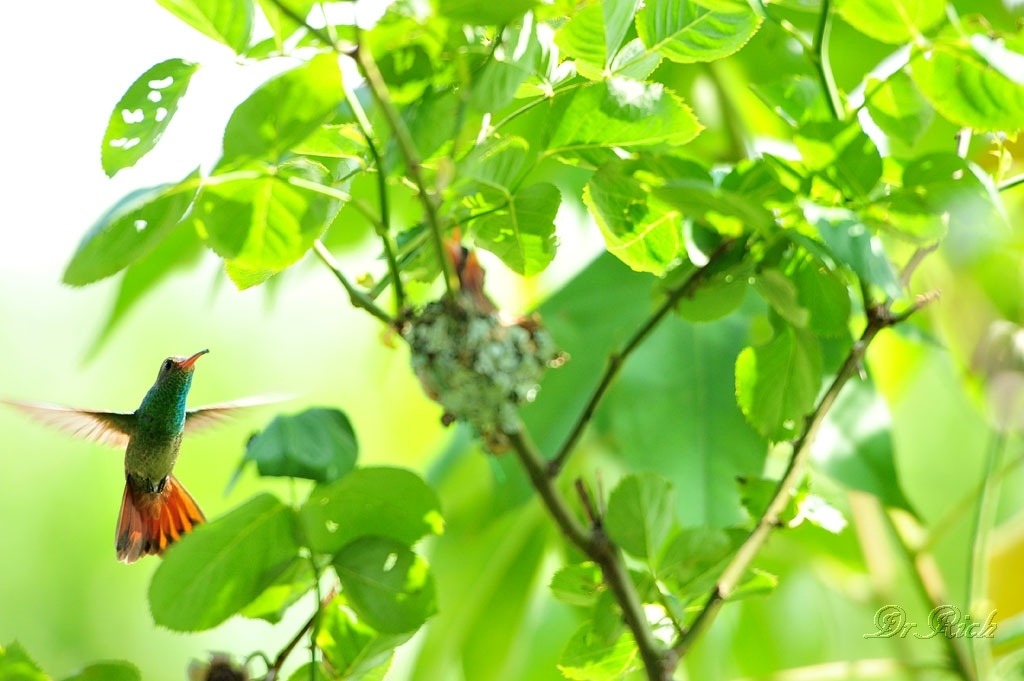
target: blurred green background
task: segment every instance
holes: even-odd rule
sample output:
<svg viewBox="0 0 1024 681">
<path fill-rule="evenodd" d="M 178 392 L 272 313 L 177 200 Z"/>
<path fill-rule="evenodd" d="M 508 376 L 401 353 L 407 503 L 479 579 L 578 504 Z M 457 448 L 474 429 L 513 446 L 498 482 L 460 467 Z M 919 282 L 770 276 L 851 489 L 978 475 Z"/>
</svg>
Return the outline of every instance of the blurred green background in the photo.
<svg viewBox="0 0 1024 681">
<path fill-rule="evenodd" d="M 90 354 L 117 291 L 116 280 L 77 290 L 59 284 L 63 267 L 85 229 L 104 209 L 133 188 L 183 176 L 196 156 L 215 160 L 223 124 L 235 104 L 269 73 L 259 66 L 242 71 L 227 50 L 205 40 L 151 3 L 132 0 L 80 3 L 62 0 L 41 6 L 20 2 L 5 8 L 0 54 L 5 92 L 0 124 L 5 154 L 3 230 L 0 234 L 0 396 L 126 411 L 136 407 L 164 357 L 211 348 L 199 363 L 190 399 L 192 406 L 266 392 L 297 395 L 288 412 L 318 403 L 337 406 L 349 413 L 361 442 L 362 462 L 408 466 L 429 474 L 441 495 L 449 531 L 432 549 L 442 614 L 401 653 L 389 679 L 558 679 L 555 661 L 578 615 L 549 596 L 546 581 L 567 558 L 547 517 L 534 501 L 521 506 L 522 482 L 509 465 L 468 452 L 466 435 L 441 429 L 439 408 L 425 399 L 409 370 L 405 347 L 390 347 L 377 322 L 352 308 L 328 271 L 311 261 L 285 272 L 279 286 L 236 292 L 211 256 L 194 270 L 174 276 L 127 316 L 98 352 Z M 155 559 L 127 567 L 114 561 L 113 530 L 123 484 L 121 453 L 52 433 L 7 409 L 0 412 L 0 646 L 16 639 L 56 678 L 97 659 L 124 658 L 138 665 L 147 679 L 181 679 L 188 660 L 215 650 L 276 652 L 308 616 L 300 606 L 279 627 L 235 618 L 216 630 L 187 637 L 153 627 L 145 599 Z M 938 523 L 978 486 L 991 436 L 981 385 L 971 376 L 968 358 L 990 322 L 1000 317 L 1024 323 L 1020 225 L 1024 188 L 1005 194 L 1015 231 L 975 238 L 968 234 L 925 264 L 914 290 L 941 288 L 944 298 L 915 322 L 927 335 L 885 333 L 868 356 L 873 374 L 891 409 L 900 483 L 927 526 Z M 929 610 L 890 544 L 873 500 L 825 489 L 857 522 L 837 536 L 806 525 L 773 538 L 758 565 L 780 576 L 780 588 L 770 597 L 727 606 L 684 670 L 694 678 L 756 677 L 781 668 L 896 656 L 934 662 L 943 654 L 939 640 L 869 640 L 874 612 L 886 602 L 899 603 L 922 628 Z M 108 181 L 99 166 L 99 142 L 111 108 L 129 83 L 151 65 L 176 55 L 205 63 L 165 139 L 146 161 Z M 212 518 L 268 486 L 286 501 L 302 497 L 305 488 L 244 477 L 227 497 L 223 492 L 250 433 L 268 423 L 275 408 L 255 410 L 210 434 L 187 440 L 176 471 Z M 656 383 L 671 349 L 702 347 L 683 323 L 674 322 L 631 360 L 633 368 L 607 399 L 623 411 L 615 431 L 633 433 L 633 449 L 643 453 L 647 431 L 629 390 Z M 1007 475 L 1002 497 L 992 602 L 1002 621 L 1024 609 L 1024 592 L 1017 575 L 1024 473 Z M 566 210 L 560 255 L 544 280 L 519 284 L 488 270 L 498 296 L 509 309 L 524 309 L 554 290 L 585 262 L 601 241 L 595 230 L 582 232 Z M 952 603 L 964 604 L 972 512 L 956 513 L 934 549 Z M 608 439 L 591 438 L 574 462 L 578 473 L 601 468 L 611 482 L 619 470 Z M 699 107 L 700 83 L 690 84 L 707 131 L 705 149 L 727 144 L 713 110 Z M 746 326 L 720 323 L 705 331 L 742 348 Z M 842 87 L 860 79 L 863 62 L 833 59 Z M 869 43 L 838 24 L 836 49 L 861 50 Z M 703 522 L 701 500 L 683 500 L 684 522 Z M 770 130 L 768 113 L 750 106 L 751 129 Z M 814 678 L 848 678 L 850 668 L 821 668 Z M 768 36 L 751 45 L 751 60 L 774 49 Z M 1011 439 L 1006 459 L 1022 456 L 1021 442 Z M 366 263 L 369 251 L 353 254 L 351 263 Z M 720 76 L 738 77 L 725 61 Z M 638 468 L 661 466 L 637 457 Z M 714 369 L 726 377 L 731 363 Z"/>
</svg>

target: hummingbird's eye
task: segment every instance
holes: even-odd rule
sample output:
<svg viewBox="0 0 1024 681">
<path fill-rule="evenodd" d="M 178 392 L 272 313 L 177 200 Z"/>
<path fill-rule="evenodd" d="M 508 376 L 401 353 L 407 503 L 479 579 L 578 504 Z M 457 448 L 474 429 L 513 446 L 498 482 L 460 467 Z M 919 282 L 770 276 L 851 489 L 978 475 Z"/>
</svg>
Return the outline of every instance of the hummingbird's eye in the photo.
<svg viewBox="0 0 1024 681">
<path fill-rule="evenodd" d="M 169 358 L 164 361 L 164 362 L 162 367 L 163 371 L 168 371 L 172 368 L 173 362 L 170 358 Z"/>
</svg>

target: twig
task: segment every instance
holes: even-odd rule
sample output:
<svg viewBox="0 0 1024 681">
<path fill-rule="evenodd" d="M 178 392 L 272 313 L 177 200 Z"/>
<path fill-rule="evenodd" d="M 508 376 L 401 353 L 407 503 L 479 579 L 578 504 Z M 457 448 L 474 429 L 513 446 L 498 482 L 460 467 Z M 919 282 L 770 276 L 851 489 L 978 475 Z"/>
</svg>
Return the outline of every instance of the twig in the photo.
<svg viewBox="0 0 1024 681">
<path fill-rule="evenodd" d="M 576 478 L 574 484 L 582 506 L 592 527 L 596 527 L 602 524 L 602 517 L 595 507 L 585 483 L 581 478 Z"/>
<path fill-rule="evenodd" d="M 318 624 L 320 612 L 337 594 L 337 587 L 331 588 L 322 600 L 319 596 L 319 583 L 316 588 L 317 596 L 317 608 L 311 617 L 279 653 L 274 662 L 268 669 L 267 673 L 262 681 L 275 681 L 287 659 L 305 635 L 313 630 Z"/>
<path fill-rule="evenodd" d="M 696 640 L 711 623 L 726 600 L 730 597 L 749 566 L 767 540 L 772 530 L 779 525 L 781 516 L 805 472 L 812 444 L 826 416 L 846 383 L 857 374 L 867 349 L 879 331 L 899 323 L 932 300 L 934 296 L 920 296 L 905 313 L 893 314 L 888 305 L 872 306 L 867 309 L 867 324 L 860 338 L 854 345 L 832 383 L 809 418 L 802 434 L 794 444 L 794 453 L 784 475 L 778 484 L 771 500 L 755 527 L 740 547 L 719 578 L 702 609 L 686 632 L 672 647 L 680 659 L 686 655 Z"/>
<path fill-rule="evenodd" d="M 355 58 L 362 71 L 371 92 L 381 109 L 393 133 L 399 149 L 403 156 L 410 176 L 418 189 L 418 194 L 423 205 L 427 224 L 431 232 L 446 289 L 450 295 L 459 290 L 459 283 L 452 264 L 446 254 L 443 240 L 443 236 L 436 206 L 423 177 L 418 151 L 407 127 L 392 103 L 386 85 L 374 59 L 364 44 L 360 42 L 356 48 Z"/>
<path fill-rule="evenodd" d="M 380 220 L 373 223 L 377 234 L 381 240 L 394 292 L 396 314 L 400 316 L 405 306 L 405 297 L 390 231 L 390 211 L 387 193 L 387 180 L 381 157 L 373 139 L 373 128 L 356 95 L 347 86 L 343 85 L 345 98 L 354 114 L 358 125 L 373 159 L 377 174 L 380 205 Z"/>
<path fill-rule="evenodd" d="M 1015 176 L 1006 179 L 999 184 L 997 188 L 999 192 L 1002 192 L 1018 186 L 1024 185 L 1024 172 Z"/>
<path fill-rule="evenodd" d="M 967 584 L 969 597 L 968 615 L 975 616 L 979 614 L 978 610 L 988 599 L 988 575 L 987 562 L 992 529 L 995 525 L 1000 486 L 1000 479 L 997 474 L 1006 439 L 1004 431 L 996 429 L 986 460 L 986 467 L 983 475 L 984 485 L 978 500 L 973 535 L 971 558 L 968 568 Z M 988 678 L 992 665 L 991 651 L 983 637 L 979 637 L 972 645 L 975 669 L 978 678 Z"/>
<path fill-rule="evenodd" d="M 319 606 L 316 611 L 305 624 L 284 647 L 268 670 L 263 681 L 276 681 L 278 675 L 287 659 L 305 635 L 314 627 L 319 611 Z"/>
<path fill-rule="evenodd" d="M 649 335 L 682 298 L 692 296 L 698 285 L 703 281 L 711 267 L 733 247 L 738 242 L 731 240 L 720 245 L 705 265 L 696 271 L 683 283 L 669 291 L 664 301 L 651 316 L 626 342 L 621 349 L 610 355 L 604 372 L 583 410 L 577 418 L 568 436 L 547 465 L 547 473 L 551 478 L 558 475 L 571 455 L 602 398 L 628 357 Z"/>
<path fill-rule="evenodd" d="M 814 66 L 817 70 L 826 94 L 826 99 L 833 117 L 837 120 L 842 120 L 843 105 L 831 69 L 829 51 L 829 41 L 831 29 L 831 0 L 822 0 L 821 14 L 812 45 Z"/>
<path fill-rule="evenodd" d="M 948 591 L 932 554 L 914 546 L 894 518 L 893 510 L 883 515 L 906 559 L 910 565 L 914 583 L 924 600 L 934 609 L 949 603 Z M 962 641 L 950 636 L 942 636 L 949 664 L 953 666 L 964 681 L 975 681 L 977 677 Z M 905 524 L 912 524 L 917 527 L 916 521 L 908 515 L 904 515 Z"/>
<path fill-rule="evenodd" d="M 676 664 L 675 656 L 661 646 L 655 638 L 646 618 L 641 600 L 631 579 L 619 549 L 615 546 L 600 527 L 593 527 L 588 531 L 570 509 L 566 501 L 557 488 L 553 479 L 548 476 L 544 460 L 520 423 L 518 432 L 507 434 L 508 440 L 543 502 L 565 536 L 601 568 L 604 580 L 621 608 L 623 619 L 633 636 L 650 681 L 668 681 Z"/>
<path fill-rule="evenodd" d="M 314 242 L 313 249 L 323 262 L 328 266 L 345 289 L 348 294 L 353 307 L 364 309 L 390 327 L 394 327 L 396 321 L 374 303 L 365 292 L 359 290 L 351 284 L 341 271 L 338 265 L 320 240 Z"/>
</svg>

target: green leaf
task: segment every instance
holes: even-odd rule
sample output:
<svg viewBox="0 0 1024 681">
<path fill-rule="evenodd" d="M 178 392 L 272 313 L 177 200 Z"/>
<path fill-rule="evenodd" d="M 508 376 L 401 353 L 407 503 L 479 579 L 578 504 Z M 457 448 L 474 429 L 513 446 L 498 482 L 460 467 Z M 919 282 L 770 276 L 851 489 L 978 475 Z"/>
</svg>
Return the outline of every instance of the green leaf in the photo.
<svg viewBox="0 0 1024 681">
<path fill-rule="evenodd" d="M 198 527 L 169 550 L 154 574 L 149 589 L 149 601 L 154 620 L 157 624 L 176 631 L 196 631 L 212 628 L 229 618 L 254 600 L 284 572 L 290 568 L 299 551 L 295 536 L 295 516 L 293 511 L 270 494 L 260 494 L 222 517 Z"/>
<path fill-rule="evenodd" d="M 616 161 L 601 166 L 584 189 L 583 200 L 600 228 L 608 250 L 634 270 L 662 275 L 683 253 L 682 232 L 680 212 L 655 199 L 651 194 L 649 185 L 637 178 L 638 170 L 641 177 L 645 165 L 630 161 Z"/>
<path fill-rule="evenodd" d="M 791 278 L 797 287 L 799 304 L 809 312 L 809 329 L 818 335 L 827 336 L 840 336 L 849 333 L 849 319 L 851 312 L 851 304 L 849 292 L 845 283 L 836 273 L 831 271 L 817 258 L 807 257 L 798 264 Z"/>
<path fill-rule="evenodd" d="M 334 566 L 347 601 L 361 620 L 378 631 L 388 635 L 415 631 L 432 615 L 436 613 L 435 586 L 427 563 L 404 543 L 380 536 L 366 536 L 349 543 L 335 556 Z"/>
<path fill-rule="evenodd" d="M 250 159 L 263 159 L 277 163 L 296 146 L 334 116 L 344 97 L 338 59 L 334 53 L 321 53 L 303 64 L 273 77 L 261 85 L 234 110 L 225 128 L 221 166 Z"/>
<path fill-rule="evenodd" d="M 179 223 L 195 199 L 198 186 L 198 169 L 179 183 L 170 183 L 134 191 L 123 198 L 96 221 L 80 242 L 63 275 L 63 281 L 69 285 L 80 286 L 100 280 L 124 269 L 149 253 L 160 244 Z"/>
<path fill-rule="evenodd" d="M 555 598 L 567 604 L 578 606 L 591 606 L 595 604 L 600 593 L 605 590 L 601 570 L 595 563 L 589 562 L 566 566 L 558 570 L 553 576 L 550 583 L 550 588 Z"/>
<path fill-rule="evenodd" d="M 869 78 L 865 87 L 867 93 L 871 93 L 866 102 L 867 108 L 873 121 L 889 136 L 900 140 L 909 146 L 913 146 L 934 119 L 934 110 L 920 93 L 907 74 L 902 70 L 896 72 L 883 82 Z"/>
<path fill-rule="evenodd" d="M 819 342 L 810 332 L 784 324 L 772 341 L 762 346 L 745 348 L 736 360 L 736 388 L 737 402 L 751 424 L 765 436 L 777 441 L 792 437 L 800 430 L 803 417 L 812 410 L 822 381 L 823 363 Z"/>
<path fill-rule="evenodd" d="M 505 2 L 481 2 L 477 0 L 434 0 L 438 6 L 438 12 L 446 18 L 456 22 L 461 22 L 476 25 L 504 25 L 510 23 L 537 5 L 539 0 L 509 0 Z"/>
<path fill-rule="evenodd" d="M 248 45 L 253 19 L 253 3 L 247 0 L 156 0 L 160 5 L 189 25 L 205 35 L 232 48 L 237 54 L 241 54 Z"/>
<path fill-rule="evenodd" d="M 958 38 L 941 39 L 924 46 L 916 46 L 911 59 L 911 75 L 919 90 L 938 112 L 956 125 L 970 127 L 976 132 L 1002 132 L 1013 133 L 1024 127 L 1024 120 L 1019 113 L 1024 110 L 1024 77 L 1012 79 L 991 64 L 965 41 Z"/>
<path fill-rule="evenodd" d="M 501 42 L 495 49 L 493 54 L 473 80 L 470 102 L 475 109 L 482 112 L 490 112 L 499 110 L 513 100 L 519 87 L 531 74 L 537 66 L 542 48 L 536 32 L 536 25 L 529 21 L 524 27 L 508 26 L 502 33 Z"/>
<path fill-rule="evenodd" d="M 305 187 L 329 186 L 330 181 L 322 167 L 306 162 L 296 162 L 276 169 L 255 167 L 252 172 L 240 173 L 238 179 L 232 178 L 204 185 L 196 201 L 190 218 L 211 248 L 242 271 L 264 273 L 249 282 L 240 281 L 240 285 L 259 283 L 269 276 L 286 268 L 301 258 L 328 226 L 328 214 L 337 201 L 309 191 Z"/>
<path fill-rule="evenodd" d="M 708 322 L 725 317 L 740 307 L 746 296 L 749 285 L 751 267 L 749 263 L 742 263 L 737 266 L 717 273 L 705 279 L 692 296 L 680 300 L 676 307 L 677 312 L 685 319 L 694 322 Z"/>
<path fill-rule="evenodd" d="M 1006 224 L 1002 204 L 991 178 L 982 169 L 952 153 L 928 154 L 911 161 L 903 168 L 903 186 L 894 188 L 868 206 L 863 215 L 870 224 L 921 244 L 934 242 L 944 237 L 949 229 L 962 233 L 970 233 L 987 226 Z"/>
<path fill-rule="evenodd" d="M 828 103 L 817 78 L 800 75 L 780 81 L 760 84 L 756 83 L 751 84 L 752 91 L 775 113 L 790 126 L 795 128 L 812 121 L 827 121 L 832 118 Z"/>
<path fill-rule="evenodd" d="M 273 583 L 269 586 L 255 599 L 239 610 L 239 614 L 250 619 L 261 619 L 273 624 L 279 623 L 288 609 L 312 589 L 314 576 L 308 561 L 297 557 L 288 568 L 284 569 Z"/>
<path fill-rule="evenodd" d="M 334 125 L 322 125 L 302 141 L 293 146 L 293 150 L 296 154 L 341 159 L 355 159 L 362 162 L 368 150 L 366 144 L 365 139 L 355 123 Z"/>
<path fill-rule="evenodd" d="M 846 193 L 856 196 L 867 196 L 879 181 L 883 170 L 881 156 L 875 144 L 859 126 L 846 124 L 840 121 L 818 122 L 814 121 L 801 126 L 794 140 L 808 168 L 822 172 L 830 181 Z"/>
<path fill-rule="evenodd" d="M 603 15 L 605 54 L 609 56 L 615 55 L 629 31 L 635 15 L 641 3 L 641 0 L 605 0 L 600 3 Z"/>
<path fill-rule="evenodd" d="M 335 674 L 344 679 L 360 679 L 375 678 L 372 674 L 377 670 L 386 671 L 390 666 L 394 653 L 394 649 L 407 641 L 412 634 L 382 634 L 356 618 L 347 608 L 347 600 L 342 596 L 338 596 L 323 609 L 316 642 Z"/>
<path fill-rule="evenodd" d="M 522 276 L 531 276 L 544 270 L 554 257 L 556 245 L 554 219 L 561 201 L 561 196 L 557 188 L 549 183 L 539 183 L 522 188 L 514 194 L 506 207 L 479 218 L 471 223 L 476 245 L 497 255 L 511 269 Z"/>
<path fill-rule="evenodd" d="M 726 57 L 740 50 L 757 31 L 762 19 L 744 2 L 715 1 L 711 2 L 696 2 L 692 0 L 653 0 L 645 3 L 644 8 L 636 15 L 636 26 L 639 37 L 647 47 L 678 63 L 708 62 Z"/>
<path fill-rule="evenodd" d="M 826 244 L 838 262 L 849 267 L 865 282 L 880 287 L 890 298 L 898 298 L 902 293 L 902 287 L 893 266 L 886 256 L 879 239 L 868 230 L 854 213 L 841 209 L 825 209 L 808 203 L 803 209 L 809 223 L 816 226 Z"/>
<path fill-rule="evenodd" d="M 837 11 L 844 20 L 863 33 L 879 41 L 892 44 L 899 44 L 913 41 L 944 18 L 945 14 L 945 0 L 843 0 L 836 5 Z"/>
<path fill-rule="evenodd" d="M 817 468 L 847 487 L 874 495 L 886 506 L 902 509 L 914 514 L 914 510 L 901 489 L 894 459 L 891 416 L 887 405 L 870 381 L 853 380 L 846 385 L 830 411 L 811 449 L 812 460 Z"/>
<path fill-rule="evenodd" d="M 635 38 L 624 45 L 616 54 L 609 68 L 612 75 L 620 77 L 638 80 L 645 80 L 660 65 L 663 58 L 659 53 L 649 51 L 639 38 Z"/>
<path fill-rule="evenodd" d="M 604 10 L 602 4 L 594 4 L 582 8 L 574 14 L 569 19 L 555 34 L 555 42 L 564 56 L 573 58 L 578 73 L 591 80 L 601 80 L 604 76 L 604 70 L 607 60 Z"/>
<path fill-rule="evenodd" d="M 563 155 L 580 153 L 588 150 L 620 148 L 627 149 L 657 145 L 682 145 L 694 138 L 703 128 L 691 111 L 676 95 L 658 83 L 649 83 L 623 78 L 611 78 L 603 82 L 590 84 L 558 97 L 572 97 L 550 142 L 547 153 Z"/>
<path fill-rule="evenodd" d="M 755 279 L 754 286 L 769 305 L 784 319 L 794 326 L 801 328 L 808 326 L 810 314 L 808 310 L 800 304 L 796 284 L 777 269 L 765 269 L 758 273 Z"/>
<path fill-rule="evenodd" d="M 323 482 L 333 482 L 353 470 L 358 454 L 358 446 L 355 434 L 347 416 L 341 410 L 326 408 L 312 408 L 298 414 L 277 416 L 262 433 L 251 437 L 246 446 L 246 452 L 240 467 L 249 461 L 254 461 L 261 476 L 297 477 Z"/>
<path fill-rule="evenodd" d="M 89 665 L 80 671 L 64 679 L 63 681 L 141 681 L 141 674 L 137 667 L 128 662 L 122 661 L 106 661 Z M 0 673 L 0 678 L 9 679 L 10 677 Z"/>
<path fill-rule="evenodd" d="M 634 639 L 630 633 L 623 633 L 610 642 L 596 631 L 592 622 L 586 622 L 577 629 L 565 647 L 558 664 L 558 668 L 566 678 L 582 681 L 617 681 L 630 672 L 642 666 Z"/>
<path fill-rule="evenodd" d="M 135 81 L 120 99 L 110 116 L 104 136 L 101 157 L 103 170 L 111 178 L 120 170 L 132 166 L 155 146 L 176 113 L 179 100 L 184 96 L 191 78 L 198 68 L 197 64 L 178 59 L 170 59 L 153 66 Z"/>
<path fill-rule="evenodd" d="M 317 553 L 334 553 L 355 539 L 369 535 L 387 537 L 406 544 L 411 544 L 427 534 L 440 534 L 443 526 L 436 494 L 420 477 L 410 471 L 394 468 L 378 467 L 356 469 L 336 482 L 326 485 L 317 485 L 301 509 L 299 517 L 310 548 Z"/>
<path fill-rule="evenodd" d="M 741 530 L 701 527 L 687 527 L 677 531 L 667 543 L 658 557 L 656 575 L 669 589 L 674 597 L 685 602 L 705 597 L 715 583 L 723 567 L 746 537 L 746 533 Z"/>
<path fill-rule="evenodd" d="M 0 679 L 14 681 L 50 681 L 49 677 L 44 673 L 18 642 L 14 641 L 5 648 L 0 647 Z"/>
<path fill-rule="evenodd" d="M 659 475 L 651 473 L 642 473 L 628 476 L 622 479 L 610 495 L 605 523 L 609 536 L 625 551 L 639 558 L 652 558 L 659 552 L 675 521 L 675 491 L 671 482 Z"/>
</svg>

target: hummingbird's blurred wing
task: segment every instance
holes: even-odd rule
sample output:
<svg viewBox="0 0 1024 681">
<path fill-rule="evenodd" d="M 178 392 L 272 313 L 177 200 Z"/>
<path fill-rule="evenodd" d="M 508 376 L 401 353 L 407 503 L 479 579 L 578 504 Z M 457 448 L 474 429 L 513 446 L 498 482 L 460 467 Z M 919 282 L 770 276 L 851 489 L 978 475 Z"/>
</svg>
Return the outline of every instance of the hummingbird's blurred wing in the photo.
<svg viewBox="0 0 1024 681">
<path fill-rule="evenodd" d="M 119 448 L 125 448 L 129 441 L 130 433 L 134 427 L 135 413 L 109 412 L 82 410 L 55 404 L 20 402 L 6 399 L 1 401 L 14 407 L 40 422 L 80 438 Z"/>
<path fill-rule="evenodd" d="M 214 404 L 189 410 L 186 413 L 186 419 L 184 429 L 184 433 L 195 433 L 212 426 L 229 420 L 237 411 L 248 408 L 276 403 L 292 399 L 290 396 L 253 396 L 227 402 Z"/>
</svg>

